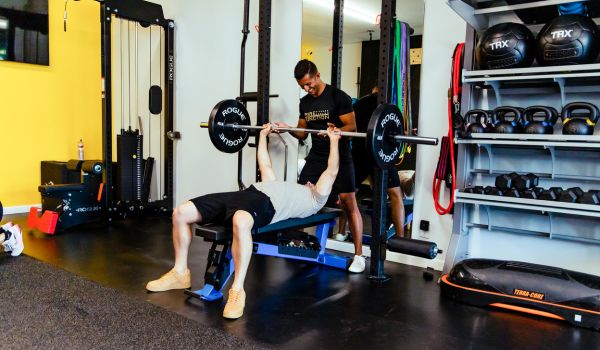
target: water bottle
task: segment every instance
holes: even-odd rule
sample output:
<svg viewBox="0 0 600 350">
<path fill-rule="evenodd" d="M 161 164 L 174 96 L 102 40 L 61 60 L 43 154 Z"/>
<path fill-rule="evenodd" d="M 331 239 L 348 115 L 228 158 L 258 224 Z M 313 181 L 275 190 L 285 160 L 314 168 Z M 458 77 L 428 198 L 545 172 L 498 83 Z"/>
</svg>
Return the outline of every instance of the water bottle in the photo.
<svg viewBox="0 0 600 350">
<path fill-rule="evenodd" d="M 80 139 L 78 145 L 78 156 L 79 160 L 84 160 L 84 145 L 82 139 Z"/>
</svg>

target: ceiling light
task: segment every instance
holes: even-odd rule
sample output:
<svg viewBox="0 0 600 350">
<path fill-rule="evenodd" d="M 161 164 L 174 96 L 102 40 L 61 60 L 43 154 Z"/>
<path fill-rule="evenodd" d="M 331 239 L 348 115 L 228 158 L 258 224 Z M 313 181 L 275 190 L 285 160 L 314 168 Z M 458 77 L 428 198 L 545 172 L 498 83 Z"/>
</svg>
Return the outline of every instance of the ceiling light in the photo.
<svg viewBox="0 0 600 350">
<path fill-rule="evenodd" d="M 360 20 L 364 21 L 371 24 L 376 24 L 377 14 L 369 14 L 364 12 L 364 11 L 357 8 L 351 4 L 345 3 L 344 6 L 344 15 L 350 17 Z M 333 11 L 335 7 L 333 0 L 303 0 L 310 3 L 320 6 L 329 10 Z"/>
</svg>

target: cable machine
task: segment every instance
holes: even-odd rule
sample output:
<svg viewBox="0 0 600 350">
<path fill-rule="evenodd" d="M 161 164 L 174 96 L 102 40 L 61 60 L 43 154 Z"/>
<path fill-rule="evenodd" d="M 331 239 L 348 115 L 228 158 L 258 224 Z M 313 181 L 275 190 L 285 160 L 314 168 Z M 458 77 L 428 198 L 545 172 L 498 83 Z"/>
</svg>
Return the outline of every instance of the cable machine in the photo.
<svg viewBox="0 0 600 350">
<path fill-rule="evenodd" d="M 174 42 L 174 21 L 164 18 L 161 6 L 150 2 L 139 0 L 97 0 L 100 4 L 101 38 L 103 164 L 105 169 L 103 179 L 105 191 L 102 202 L 107 211 L 109 222 L 114 218 L 147 211 L 170 211 L 173 206 L 173 141 L 179 139 L 179 133 L 173 130 Z"/>
</svg>

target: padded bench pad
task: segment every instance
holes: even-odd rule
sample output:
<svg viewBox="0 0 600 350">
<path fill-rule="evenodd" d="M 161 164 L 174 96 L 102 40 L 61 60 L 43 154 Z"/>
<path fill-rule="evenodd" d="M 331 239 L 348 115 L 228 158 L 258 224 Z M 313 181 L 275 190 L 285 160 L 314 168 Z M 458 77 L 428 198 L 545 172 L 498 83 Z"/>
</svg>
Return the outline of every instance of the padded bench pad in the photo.
<svg viewBox="0 0 600 350">
<path fill-rule="evenodd" d="M 333 208 L 324 208 L 316 214 L 305 218 L 294 218 L 281 221 L 253 230 L 252 234 L 259 234 L 290 229 L 299 229 L 307 227 L 311 227 L 331 221 L 339 217 L 341 210 Z M 211 224 L 201 225 L 195 224 L 193 227 L 194 233 L 198 236 L 204 237 L 206 241 L 219 241 L 232 239 L 233 235 L 232 228 L 217 224 Z"/>
</svg>

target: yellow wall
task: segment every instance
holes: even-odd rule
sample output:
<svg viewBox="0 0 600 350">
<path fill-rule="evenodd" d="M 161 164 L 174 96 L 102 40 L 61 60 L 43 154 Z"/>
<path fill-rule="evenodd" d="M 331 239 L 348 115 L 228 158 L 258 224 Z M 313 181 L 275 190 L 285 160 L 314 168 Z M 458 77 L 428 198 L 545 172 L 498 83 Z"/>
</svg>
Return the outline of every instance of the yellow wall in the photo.
<svg viewBox="0 0 600 350">
<path fill-rule="evenodd" d="M 0 199 L 5 207 L 40 203 L 40 195 L 37 188 L 40 183 L 40 160 L 57 160 L 64 161 L 77 158 L 77 143 L 81 137 L 85 141 L 85 159 L 101 159 L 101 84 L 99 4 L 95 1 L 68 2 L 67 32 L 63 32 L 63 20 L 64 0 L 49 0 L 49 55 L 50 65 L 46 66 L 0 61 L 0 190 Z"/>
</svg>

